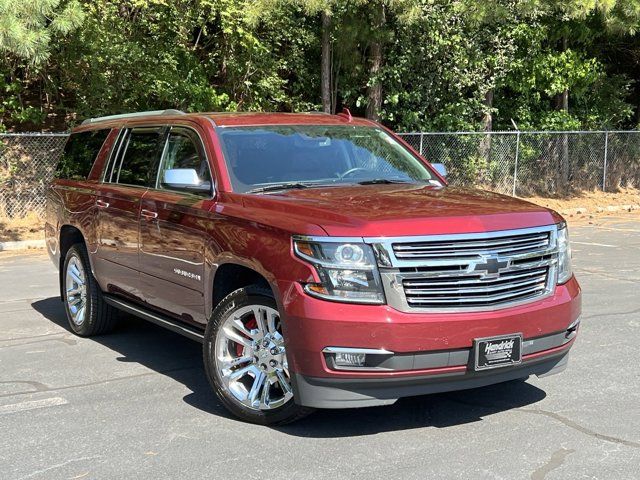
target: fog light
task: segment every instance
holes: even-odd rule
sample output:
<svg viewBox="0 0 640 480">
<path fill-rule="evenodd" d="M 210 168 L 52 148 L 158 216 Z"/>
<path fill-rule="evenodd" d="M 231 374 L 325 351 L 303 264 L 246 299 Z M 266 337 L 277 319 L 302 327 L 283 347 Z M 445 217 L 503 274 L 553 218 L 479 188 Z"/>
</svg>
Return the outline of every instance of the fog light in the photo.
<svg viewBox="0 0 640 480">
<path fill-rule="evenodd" d="M 365 365 L 366 355 L 365 353 L 356 353 L 336 352 L 335 355 L 335 362 L 336 366 L 345 367 L 361 367 Z"/>
<path fill-rule="evenodd" d="M 388 370 L 390 369 L 379 365 L 380 363 L 393 356 L 393 352 L 382 349 L 359 348 L 347 347 L 326 347 L 322 350 L 328 367 L 337 370 Z"/>
</svg>

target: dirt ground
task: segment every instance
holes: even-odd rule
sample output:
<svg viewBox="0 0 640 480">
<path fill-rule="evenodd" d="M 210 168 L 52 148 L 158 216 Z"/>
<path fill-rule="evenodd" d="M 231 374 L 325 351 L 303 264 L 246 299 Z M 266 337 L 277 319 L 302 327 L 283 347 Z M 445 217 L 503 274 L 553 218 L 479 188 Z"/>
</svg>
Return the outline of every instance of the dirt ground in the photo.
<svg viewBox="0 0 640 480">
<path fill-rule="evenodd" d="M 8 218 L 0 215 L 0 242 L 44 239 L 44 225 L 42 220 L 38 215 L 34 213 L 21 218 Z"/>
<path fill-rule="evenodd" d="M 619 207 L 626 206 L 631 207 L 626 209 L 637 215 L 640 210 L 640 190 L 628 188 L 615 193 L 596 191 L 586 192 L 567 198 L 555 198 L 535 197 L 523 198 L 527 201 L 550 208 L 559 212 L 571 223 L 590 223 L 597 219 L 624 213 L 625 210 L 607 210 L 607 207 Z M 0 242 L 44 239 L 43 222 L 35 213 L 23 218 L 11 219 L 0 216 Z"/>
<path fill-rule="evenodd" d="M 534 197 L 525 198 L 525 200 L 553 209 L 559 212 L 565 212 L 580 209 L 586 209 L 590 212 L 597 212 L 598 209 L 605 209 L 609 206 L 619 206 L 628 205 L 636 208 L 640 208 L 640 189 L 626 188 L 616 192 L 588 191 L 566 198 L 556 198 Z"/>
<path fill-rule="evenodd" d="M 614 216 L 621 216 L 640 217 L 640 189 L 626 188 L 616 192 L 587 191 L 568 198 L 556 198 L 534 197 L 524 198 L 524 200 L 555 210 L 564 216 L 570 224 L 595 224 L 598 220 Z"/>
</svg>

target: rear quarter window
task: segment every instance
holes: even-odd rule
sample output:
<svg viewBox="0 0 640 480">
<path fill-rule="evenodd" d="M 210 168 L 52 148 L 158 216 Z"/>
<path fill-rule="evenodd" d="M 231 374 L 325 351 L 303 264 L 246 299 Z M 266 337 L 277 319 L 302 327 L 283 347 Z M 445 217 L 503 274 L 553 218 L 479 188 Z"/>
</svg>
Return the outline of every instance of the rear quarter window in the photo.
<svg viewBox="0 0 640 480">
<path fill-rule="evenodd" d="M 92 168 L 94 162 L 111 129 L 102 129 L 71 134 L 66 144 L 61 158 L 57 166 L 55 174 L 55 178 L 78 180 L 86 180 Z"/>
</svg>

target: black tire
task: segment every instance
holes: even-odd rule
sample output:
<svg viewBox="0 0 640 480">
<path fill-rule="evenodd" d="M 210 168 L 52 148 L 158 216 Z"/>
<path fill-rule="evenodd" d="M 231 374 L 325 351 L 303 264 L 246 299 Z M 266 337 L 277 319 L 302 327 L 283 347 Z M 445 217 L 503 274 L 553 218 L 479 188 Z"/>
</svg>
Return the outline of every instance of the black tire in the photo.
<svg viewBox="0 0 640 480">
<path fill-rule="evenodd" d="M 72 331 L 79 336 L 87 337 L 110 332 L 116 325 L 119 311 L 104 301 L 100 288 L 92 274 L 88 256 L 85 246 L 81 243 L 76 243 L 67 251 L 61 274 L 63 301 L 69 325 Z M 86 291 L 84 303 L 85 309 L 82 323 L 76 322 L 70 309 L 66 284 L 67 273 L 70 263 L 75 259 L 80 262 L 83 269 Z"/>
<path fill-rule="evenodd" d="M 293 422 L 310 414 L 313 409 L 297 405 L 293 398 L 283 405 L 269 410 L 257 410 L 249 408 L 238 401 L 226 388 L 220 376 L 216 363 L 216 340 L 225 321 L 232 312 L 249 305 L 263 305 L 277 310 L 277 305 L 270 290 L 256 286 L 250 286 L 236 290 L 223 299 L 214 310 L 205 332 L 203 350 L 204 365 L 207 377 L 217 396 L 225 407 L 235 416 L 247 422 L 263 425 L 281 425 Z"/>
</svg>

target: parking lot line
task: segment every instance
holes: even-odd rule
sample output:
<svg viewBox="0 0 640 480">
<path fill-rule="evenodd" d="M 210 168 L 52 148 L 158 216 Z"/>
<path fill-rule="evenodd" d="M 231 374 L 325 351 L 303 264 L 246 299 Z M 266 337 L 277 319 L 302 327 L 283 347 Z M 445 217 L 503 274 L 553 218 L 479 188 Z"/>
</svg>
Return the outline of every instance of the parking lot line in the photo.
<svg viewBox="0 0 640 480">
<path fill-rule="evenodd" d="M 30 401 L 26 401 L 14 404 L 0 406 L 0 415 L 9 414 L 54 406 L 69 404 L 65 398 L 59 397 L 53 397 L 45 399 Z"/>
<path fill-rule="evenodd" d="M 571 243 L 574 244 L 586 245 L 593 246 L 597 246 L 613 248 L 618 248 L 618 246 L 616 245 L 606 244 L 591 242 L 582 242 L 573 240 Z"/>
</svg>

